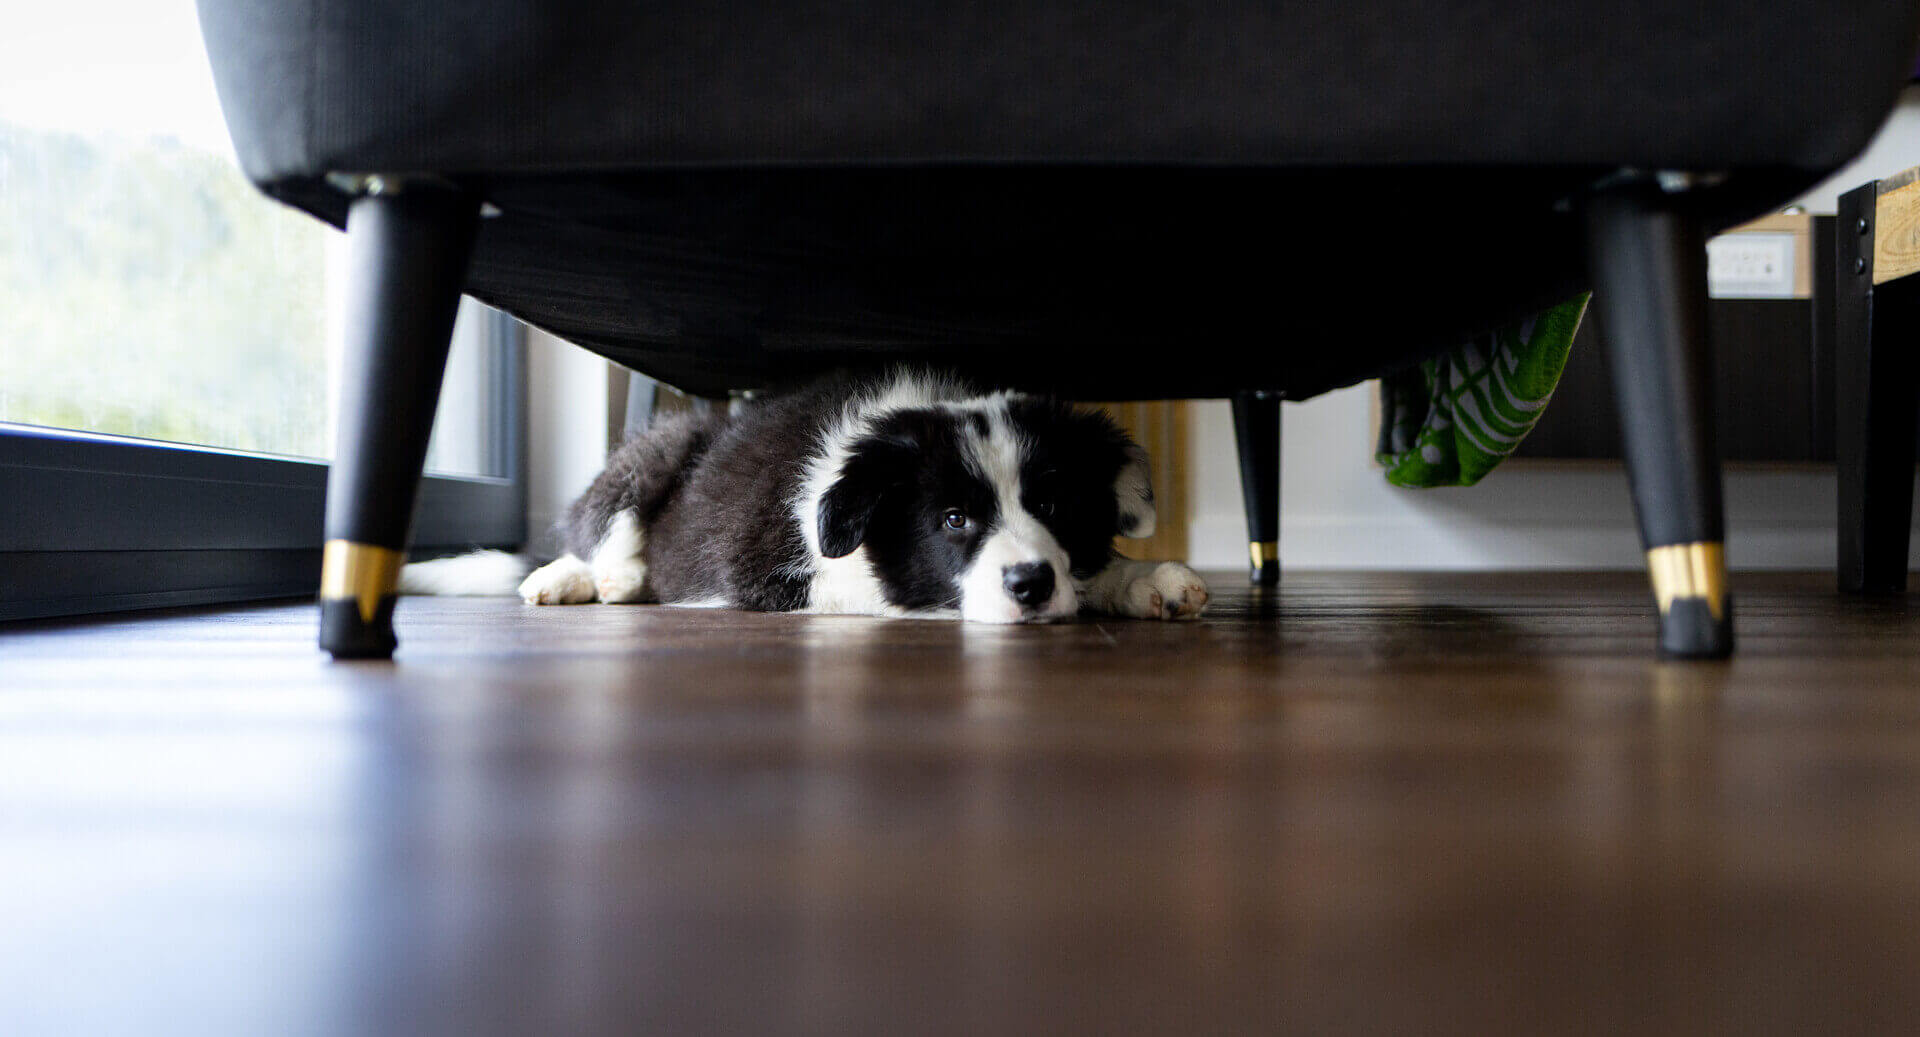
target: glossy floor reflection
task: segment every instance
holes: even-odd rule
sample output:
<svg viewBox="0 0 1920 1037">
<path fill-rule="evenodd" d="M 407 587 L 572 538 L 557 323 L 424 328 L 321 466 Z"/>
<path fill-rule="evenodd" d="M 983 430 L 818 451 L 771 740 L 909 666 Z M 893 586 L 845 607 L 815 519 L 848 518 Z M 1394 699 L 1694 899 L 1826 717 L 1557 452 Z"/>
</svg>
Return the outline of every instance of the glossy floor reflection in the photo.
<svg viewBox="0 0 1920 1037">
<path fill-rule="evenodd" d="M 405 601 L 396 664 L 329 664 L 314 649 L 307 603 L 0 627 L 0 1033 L 1050 1032 L 1297 1030 L 1305 1032 L 1816 1032 L 1905 1027 L 1920 1005 L 1920 619 L 1904 601 L 1842 601 L 1825 575 L 1738 578 L 1741 656 L 1729 665 L 1656 663 L 1645 585 L 1633 574 L 1427 576 L 1294 574 L 1270 596 L 1216 573 L 1217 606 L 1202 624 L 1097 622 L 1034 629 L 608 606 L 532 609 L 508 601 Z"/>
</svg>

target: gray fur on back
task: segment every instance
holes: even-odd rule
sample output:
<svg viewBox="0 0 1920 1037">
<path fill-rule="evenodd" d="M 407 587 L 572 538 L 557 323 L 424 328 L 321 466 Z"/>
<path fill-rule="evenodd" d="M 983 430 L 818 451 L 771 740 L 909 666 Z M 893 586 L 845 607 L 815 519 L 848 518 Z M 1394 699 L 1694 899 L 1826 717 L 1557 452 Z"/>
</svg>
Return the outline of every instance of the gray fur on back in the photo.
<svg viewBox="0 0 1920 1037">
<path fill-rule="evenodd" d="M 731 415 L 676 415 L 659 419 L 644 433 L 625 442 L 611 454 L 604 470 L 568 511 L 561 525 L 565 549 L 581 559 L 591 559 L 615 513 L 632 509 L 642 533 L 648 600 L 671 602 L 722 600 L 735 607 L 768 611 L 796 610 L 808 605 L 808 550 L 792 511 L 806 459 L 819 449 L 824 426 L 851 394 L 870 381 L 844 376 L 824 380 L 797 392 L 749 402 Z"/>
<path fill-rule="evenodd" d="M 755 400 L 736 411 L 701 454 L 679 490 L 644 528 L 649 590 L 661 601 L 723 600 L 734 607 L 765 611 L 791 611 L 809 604 L 810 554 L 793 512 L 807 459 L 819 450 L 824 428 L 862 381 L 845 377 L 828 379 L 794 393 Z"/>
<path fill-rule="evenodd" d="M 604 468 L 585 492 L 569 507 L 561 523 L 564 550 L 582 559 L 590 558 L 604 537 L 612 517 L 621 510 L 633 510 L 643 532 L 653 525 L 662 509 L 671 502 L 727 420 L 725 414 L 700 415 L 687 413 L 658 416 L 646 431 L 625 441 L 610 454 Z"/>
</svg>

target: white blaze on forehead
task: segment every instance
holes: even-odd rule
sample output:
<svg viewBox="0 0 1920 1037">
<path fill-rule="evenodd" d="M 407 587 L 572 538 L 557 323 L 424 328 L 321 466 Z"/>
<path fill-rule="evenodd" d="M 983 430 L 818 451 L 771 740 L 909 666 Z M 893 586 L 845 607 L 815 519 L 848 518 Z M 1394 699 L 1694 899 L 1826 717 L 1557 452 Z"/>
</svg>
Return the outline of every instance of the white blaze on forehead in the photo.
<svg viewBox="0 0 1920 1037">
<path fill-rule="evenodd" d="M 1009 417 L 1006 394 L 982 399 L 977 407 L 966 408 L 985 420 L 986 432 L 983 436 L 976 421 L 963 418 L 961 439 L 971 466 L 994 493 L 998 514 L 968 568 L 960 575 L 961 611 L 964 619 L 994 622 L 1017 622 L 1028 615 L 1004 587 L 1005 569 L 1016 564 L 1047 562 L 1052 568 L 1055 579 L 1054 595 L 1034 613 L 1041 618 L 1060 618 L 1073 615 L 1079 605 L 1072 584 L 1068 554 L 1053 535 L 1022 503 L 1020 474 L 1028 446 Z"/>
</svg>

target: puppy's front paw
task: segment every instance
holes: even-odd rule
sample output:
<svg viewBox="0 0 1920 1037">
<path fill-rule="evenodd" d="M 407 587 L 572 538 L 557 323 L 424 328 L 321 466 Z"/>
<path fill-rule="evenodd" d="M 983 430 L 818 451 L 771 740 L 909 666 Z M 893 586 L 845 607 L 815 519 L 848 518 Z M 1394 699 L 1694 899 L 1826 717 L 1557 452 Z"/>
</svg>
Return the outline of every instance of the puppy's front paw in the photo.
<svg viewBox="0 0 1920 1037">
<path fill-rule="evenodd" d="M 587 603 L 595 600 L 596 589 L 591 571 L 587 565 L 572 555 L 566 555 L 535 570 L 519 585 L 519 593 L 527 604 L 549 605 Z"/>
<path fill-rule="evenodd" d="M 1153 619 L 1195 619 L 1203 612 L 1209 598 L 1205 583 L 1197 573 L 1181 563 L 1165 562 L 1130 581 L 1122 594 L 1121 605 L 1123 614 L 1134 618 Z"/>
<path fill-rule="evenodd" d="M 601 603 L 631 603 L 643 600 L 646 566 L 638 562 L 627 562 L 619 564 L 604 565 L 594 569 L 594 582 L 598 599 Z"/>
</svg>

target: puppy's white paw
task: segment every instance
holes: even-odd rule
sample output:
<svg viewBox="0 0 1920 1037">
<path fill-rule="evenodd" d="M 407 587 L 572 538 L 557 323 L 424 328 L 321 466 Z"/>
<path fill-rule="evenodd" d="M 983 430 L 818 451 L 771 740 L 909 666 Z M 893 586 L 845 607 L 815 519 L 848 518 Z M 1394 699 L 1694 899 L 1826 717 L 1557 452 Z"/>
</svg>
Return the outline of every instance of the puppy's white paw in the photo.
<svg viewBox="0 0 1920 1037">
<path fill-rule="evenodd" d="M 1121 597 L 1121 612 L 1133 618 L 1182 620 L 1198 618 L 1206 606 L 1209 596 L 1205 583 L 1197 573 L 1181 563 L 1166 562 L 1129 581 Z"/>
<path fill-rule="evenodd" d="M 535 570 L 519 585 L 519 592 L 526 604 L 551 605 L 584 603 L 595 601 L 596 589 L 591 569 L 573 554 L 564 556 Z"/>
<path fill-rule="evenodd" d="M 621 563 L 595 566 L 593 570 L 594 584 L 599 601 L 605 603 L 630 603 L 642 600 L 646 569 L 645 565 L 636 561 L 627 561 Z"/>
<path fill-rule="evenodd" d="M 647 566 L 641 560 L 644 538 L 635 512 L 628 509 L 615 513 L 608 522 L 600 542 L 592 552 L 588 566 L 599 601 L 606 603 L 626 603 L 641 600 Z"/>
</svg>

